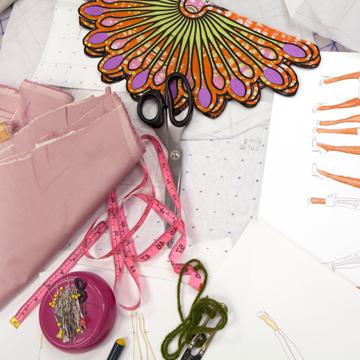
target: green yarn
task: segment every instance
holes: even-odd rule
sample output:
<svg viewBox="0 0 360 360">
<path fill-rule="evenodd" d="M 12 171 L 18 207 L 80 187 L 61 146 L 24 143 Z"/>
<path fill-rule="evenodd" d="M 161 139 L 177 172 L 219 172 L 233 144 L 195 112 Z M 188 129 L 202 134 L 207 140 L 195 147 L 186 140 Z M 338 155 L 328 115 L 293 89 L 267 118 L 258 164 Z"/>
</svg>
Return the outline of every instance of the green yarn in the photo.
<svg viewBox="0 0 360 360">
<path fill-rule="evenodd" d="M 165 337 L 161 346 L 161 351 L 162 355 L 165 360 L 174 360 L 178 359 L 184 348 L 188 344 L 189 344 L 196 334 L 202 333 L 211 334 L 224 328 L 228 320 L 228 316 L 226 307 L 217 301 L 208 297 L 201 297 L 201 296 L 205 289 L 208 278 L 208 274 L 206 269 L 200 260 L 192 259 L 183 266 L 180 272 L 177 287 L 177 309 L 182 323 L 178 326 Z M 202 272 L 204 277 L 203 284 L 192 305 L 188 316 L 185 318 L 182 310 L 180 298 L 182 279 L 189 266 L 193 267 L 198 272 Z M 201 325 L 204 315 L 212 319 L 219 315 L 220 319 L 219 322 L 213 327 Z M 177 337 L 177 350 L 172 353 L 169 352 L 170 345 Z"/>
</svg>

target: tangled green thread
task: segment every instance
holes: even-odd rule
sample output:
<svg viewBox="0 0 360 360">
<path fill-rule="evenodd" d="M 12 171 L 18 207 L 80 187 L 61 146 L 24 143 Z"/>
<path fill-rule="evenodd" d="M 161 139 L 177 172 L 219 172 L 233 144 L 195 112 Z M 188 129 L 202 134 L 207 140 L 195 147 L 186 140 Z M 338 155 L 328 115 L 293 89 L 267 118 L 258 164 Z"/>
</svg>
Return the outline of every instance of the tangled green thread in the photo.
<svg viewBox="0 0 360 360">
<path fill-rule="evenodd" d="M 202 263 L 196 259 L 192 259 L 183 266 L 180 272 L 177 287 L 177 309 L 182 323 L 178 326 L 165 337 L 161 346 L 161 351 L 162 355 L 165 360 L 173 360 L 178 359 L 182 351 L 187 344 L 189 344 L 196 334 L 203 333 L 211 335 L 213 333 L 219 331 L 224 328 L 228 320 L 227 308 L 221 303 L 208 297 L 201 297 L 201 296 L 205 289 L 208 279 L 208 274 L 206 269 Z M 201 289 L 197 295 L 186 318 L 185 318 L 182 310 L 180 298 L 182 279 L 189 266 L 198 272 L 202 272 L 204 280 Z M 204 315 L 212 319 L 218 316 L 220 319 L 218 323 L 213 327 L 209 327 L 201 324 L 204 317 Z M 169 351 L 169 346 L 177 337 L 177 350 L 171 353 Z"/>
</svg>

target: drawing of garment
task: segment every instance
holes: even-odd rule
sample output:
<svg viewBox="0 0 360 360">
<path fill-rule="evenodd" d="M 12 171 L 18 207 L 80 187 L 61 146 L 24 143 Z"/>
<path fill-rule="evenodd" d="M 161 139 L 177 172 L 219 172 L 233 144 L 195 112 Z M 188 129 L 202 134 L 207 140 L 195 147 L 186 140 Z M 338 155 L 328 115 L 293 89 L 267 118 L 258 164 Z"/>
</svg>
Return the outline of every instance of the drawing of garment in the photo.
<svg viewBox="0 0 360 360">
<path fill-rule="evenodd" d="M 322 85 L 325 85 L 334 83 L 347 80 L 360 80 L 360 72 L 355 72 L 335 77 L 325 77 L 321 82 Z"/>
<path fill-rule="evenodd" d="M 329 207 L 342 207 L 356 210 L 360 210 L 360 198 L 342 197 L 338 196 L 338 194 L 333 194 L 329 195 L 325 198 L 313 198 L 309 199 L 309 203 L 313 205 L 325 205 Z"/>
<path fill-rule="evenodd" d="M 360 180 L 359 178 L 349 177 L 341 175 L 338 175 L 327 172 L 323 170 L 318 169 L 316 164 L 313 164 L 313 175 L 322 178 L 328 178 L 341 183 L 357 188 L 360 188 Z"/>
<path fill-rule="evenodd" d="M 353 135 L 360 135 L 360 128 L 356 127 L 352 128 L 348 128 L 336 129 L 318 128 L 314 128 L 314 133 L 319 134 L 334 134 Z"/>
<path fill-rule="evenodd" d="M 267 325 L 273 330 L 275 335 L 279 342 L 288 360 L 305 360 L 302 354 L 296 345 L 280 328 L 271 316 L 267 312 L 263 311 L 257 314 L 258 318 L 264 321 L 266 325 Z"/>
<path fill-rule="evenodd" d="M 326 126 L 335 125 L 346 123 L 360 123 L 360 115 L 355 115 L 346 118 L 335 120 L 323 120 L 318 122 L 318 125 L 322 126 Z"/>
<path fill-rule="evenodd" d="M 339 109 L 350 108 L 360 106 L 360 98 L 356 97 L 357 98 L 350 99 L 344 102 L 343 102 L 336 104 L 324 105 L 326 104 L 320 104 L 316 106 L 315 111 L 324 111 L 328 110 Z"/>
<path fill-rule="evenodd" d="M 145 327 L 145 320 L 143 314 L 138 314 L 135 310 L 131 314 L 132 329 L 133 341 L 133 360 L 142 360 L 143 358 L 139 337 L 139 329 L 140 327 L 140 332 L 143 338 L 143 342 L 145 346 L 146 360 L 156 360 L 154 352 L 151 345 L 148 337 L 148 333 Z"/>
<path fill-rule="evenodd" d="M 360 146 L 337 146 L 318 142 L 314 139 L 313 146 L 317 151 L 324 152 L 338 152 L 345 153 L 349 154 L 360 155 Z"/>
<path fill-rule="evenodd" d="M 331 266 L 332 270 L 334 271 L 342 269 L 351 269 L 355 268 L 360 267 L 360 252 L 357 252 L 350 255 L 340 258 L 328 263 L 325 263 L 325 265 Z"/>
</svg>

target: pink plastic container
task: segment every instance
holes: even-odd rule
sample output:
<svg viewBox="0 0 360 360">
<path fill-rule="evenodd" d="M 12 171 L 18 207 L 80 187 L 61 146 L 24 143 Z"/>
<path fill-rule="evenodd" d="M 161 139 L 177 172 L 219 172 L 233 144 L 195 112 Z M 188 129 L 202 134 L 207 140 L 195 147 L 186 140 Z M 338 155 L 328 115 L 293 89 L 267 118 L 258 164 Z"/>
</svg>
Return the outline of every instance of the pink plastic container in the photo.
<svg viewBox="0 0 360 360">
<path fill-rule="evenodd" d="M 55 282 L 48 294 L 44 296 L 40 305 L 39 316 L 40 325 L 43 333 L 47 340 L 58 349 L 69 352 L 81 352 L 89 350 L 103 340 L 113 327 L 116 316 L 116 301 L 112 289 L 102 278 L 95 274 L 88 272 L 73 272 L 65 275 Z M 58 328 L 53 309 L 49 305 L 53 298 L 53 296 L 61 286 L 66 286 L 70 280 L 72 283 L 77 277 L 86 282 L 86 291 L 87 295 L 86 304 L 86 328 L 84 332 L 68 343 L 64 343 L 61 339 L 57 338 Z"/>
</svg>

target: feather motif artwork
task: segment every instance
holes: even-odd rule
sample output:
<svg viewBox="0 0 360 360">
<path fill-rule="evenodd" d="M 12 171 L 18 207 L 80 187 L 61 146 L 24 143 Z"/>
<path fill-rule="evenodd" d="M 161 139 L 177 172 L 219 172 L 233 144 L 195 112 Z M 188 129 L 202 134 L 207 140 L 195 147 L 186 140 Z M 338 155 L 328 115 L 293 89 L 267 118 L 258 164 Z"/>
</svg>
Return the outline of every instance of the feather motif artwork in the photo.
<svg viewBox="0 0 360 360">
<path fill-rule="evenodd" d="M 227 101 L 233 99 L 248 107 L 253 107 L 259 102 L 262 87 L 266 86 L 283 95 L 290 96 L 295 94 L 299 86 L 296 74 L 290 65 L 311 68 L 316 67 L 320 61 L 320 54 L 317 46 L 305 40 L 301 40 L 202 0 L 94 0 L 84 3 L 79 9 L 80 23 L 90 30 L 84 39 L 85 53 L 90 56 L 102 58 L 98 66 L 103 82 L 111 83 L 126 79 L 128 91 L 135 97 L 151 89 L 164 93 L 166 77 L 171 73 L 178 72 L 186 75 L 191 85 L 195 104 L 198 110 L 211 117 L 217 117 L 224 109 Z M 178 83 L 175 102 L 177 108 L 183 107 L 186 102 L 186 97 L 181 85 Z"/>
</svg>

